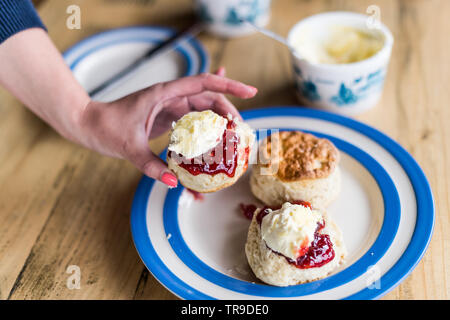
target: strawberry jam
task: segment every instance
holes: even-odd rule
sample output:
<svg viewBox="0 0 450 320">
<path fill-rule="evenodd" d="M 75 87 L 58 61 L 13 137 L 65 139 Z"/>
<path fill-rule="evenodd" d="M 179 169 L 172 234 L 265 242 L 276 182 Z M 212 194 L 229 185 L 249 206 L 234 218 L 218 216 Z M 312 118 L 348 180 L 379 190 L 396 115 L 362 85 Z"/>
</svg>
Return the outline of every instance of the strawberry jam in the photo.
<svg viewBox="0 0 450 320">
<path fill-rule="evenodd" d="M 252 204 L 245 204 L 241 203 L 240 206 L 240 208 L 245 217 L 250 220 L 253 218 L 253 215 L 255 211 L 257 208 L 257 206 Z"/>
<path fill-rule="evenodd" d="M 193 175 L 196 176 L 203 173 L 204 174 L 214 175 L 219 173 L 223 173 L 230 177 L 234 177 L 238 161 L 238 148 L 239 138 L 234 130 L 235 125 L 234 122 L 228 122 L 227 128 L 224 132 L 222 139 L 217 146 L 204 154 L 194 158 L 189 159 L 185 158 L 180 154 L 174 154 L 173 152 L 169 152 L 169 157 L 174 158 L 179 166 L 183 168 Z M 249 148 L 246 148 L 246 158 L 248 159 Z"/>
<path fill-rule="evenodd" d="M 297 267 L 297 268 L 304 269 L 320 267 L 326 264 L 331 261 L 335 257 L 335 253 L 333 249 L 333 245 L 330 239 L 329 235 L 323 234 L 319 232 L 324 228 L 326 222 L 321 222 L 323 223 L 319 223 L 314 235 L 314 239 L 310 245 L 308 251 L 303 255 L 298 257 L 297 260 L 293 260 L 286 257 L 287 261 Z"/>
<path fill-rule="evenodd" d="M 320 267 L 331 261 L 336 256 L 329 235 L 320 233 L 320 232 L 325 226 L 325 222 L 323 221 L 318 223 L 317 227 L 314 234 L 314 239 L 309 246 L 307 250 L 305 249 L 301 251 L 306 253 L 300 255 L 295 261 L 285 256 L 278 252 L 271 250 L 277 254 L 284 256 L 288 262 L 298 268 L 304 269 Z M 280 207 L 263 207 L 256 217 L 256 219 L 260 226 L 263 218 L 270 213 L 269 209 L 274 210 L 280 209 Z M 293 201 L 290 203 L 311 207 L 310 203 L 303 201 Z M 245 207 L 249 212 L 252 205 L 246 205 L 248 206 L 241 205 L 241 208 Z"/>
<path fill-rule="evenodd" d="M 245 217 L 247 217 L 250 221 L 253 217 L 253 213 L 257 208 L 257 206 L 253 204 L 246 204 L 240 203 L 240 208 Z M 259 224 L 261 224 L 262 218 L 269 213 L 266 209 L 277 210 L 281 208 L 281 206 L 276 206 L 268 207 L 270 206 L 265 206 L 261 211 L 258 217 L 257 218 Z M 300 200 L 290 201 L 291 204 L 295 204 L 304 206 L 309 208 L 312 209 L 312 207 L 310 203 L 306 201 Z M 264 213 L 262 212 L 265 211 Z"/>
</svg>

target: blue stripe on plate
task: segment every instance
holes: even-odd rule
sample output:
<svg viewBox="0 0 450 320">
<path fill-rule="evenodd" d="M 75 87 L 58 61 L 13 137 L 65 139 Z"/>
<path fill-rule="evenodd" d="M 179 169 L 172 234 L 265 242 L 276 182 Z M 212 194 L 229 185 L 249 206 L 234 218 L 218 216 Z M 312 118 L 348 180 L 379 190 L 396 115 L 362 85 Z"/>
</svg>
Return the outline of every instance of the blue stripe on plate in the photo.
<svg viewBox="0 0 450 320">
<path fill-rule="evenodd" d="M 282 116 L 293 116 L 315 118 L 337 123 L 356 130 L 377 142 L 392 154 L 402 166 L 409 177 L 415 192 L 417 204 L 417 215 L 416 226 L 409 245 L 401 257 L 392 268 L 380 278 L 381 289 L 365 289 L 346 298 L 349 299 L 370 299 L 377 298 L 388 292 L 405 278 L 414 268 L 420 260 L 426 250 L 432 235 L 435 220 L 434 205 L 431 189 L 423 172 L 413 158 L 397 143 L 382 133 L 364 124 L 348 118 L 327 112 L 292 106 L 288 107 L 278 107 L 246 111 L 241 114 L 247 120 L 256 118 Z M 137 250 L 148 269 L 152 272 L 154 276 L 170 290 L 179 296 L 186 299 L 204 299 L 205 295 L 186 284 L 172 274 L 157 256 L 149 238 L 146 227 L 146 207 L 153 183 L 151 179 L 143 177 L 136 192 L 133 204 L 131 219 L 131 225 L 133 237 Z"/>
<path fill-rule="evenodd" d="M 352 119 L 329 112 L 305 108 L 300 108 L 297 106 L 281 106 L 283 107 L 252 110 L 243 112 L 242 116 L 247 120 L 255 118 L 279 116 L 297 116 L 317 118 L 340 124 L 353 129 L 375 141 L 386 149 L 402 166 L 409 178 L 415 192 L 417 208 L 417 220 L 411 240 L 408 246 L 401 257 L 391 269 L 380 278 L 381 289 L 371 289 L 367 288 L 348 297 L 345 299 L 377 299 L 389 292 L 399 284 L 412 272 L 423 256 L 429 244 L 434 230 L 435 216 L 434 201 L 431 188 L 427 179 L 423 171 L 411 155 L 399 144 L 383 133 L 367 125 Z"/>
<path fill-rule="evenodd" d="M 112 45 L 128 42 L 146 42 L 159 43 L 163 41 L 165 37 L 152 37 L 144 32 L 153 31 L 163 32 L 164 36 L 168 37 L 172 35 L 176 32 L 175 29 L 156 26 L 134 26 L 132 27 L 127 27 L 110 30 L 93 35 L 79 42 L 71 47 L 63 53 L 63 58 L 68 59 L 76 50 L 80 50 L 77 57 L 72 62 L 69 67 L 74 70 L 78 63 L 93 53 L 99 50 Z M 207 72 L 209 68 L 209 57 L 200 42 L 193 38 L 184 44 L 183 44 L 174 49 L 182 55 L 186 62 L 186 71 L 184 76 L 188 76 L 197 74 Z M 136 32 L 135 36 L 131 38 L 129 37 L 121 39 L 114 39 L 94 47 L 90 47 L 95 43 L 106 39 L 109 37 L 117 36 L 123 33 L 129 33 L 132 32 Z M 189 54 L 183 46 L 187 44 L 192 46 L 198 56 L 195 57 Z M 196 58 L 199 60 L 199 66 L 198 70 L 193 70 L 193 65 L 192 61 Z M 82 49 L 86 47 L 86 51 Z M 138 33 L 144 33 L 141 35 Z"/>
<path fill-rule="evenodd" d="M 149 237 L 146 225 L 146 220 L 147 202 L 154 184 L 155 180 L 149 178 L 144 176 L 141 180 L 136 191 L 132 207 L 131 227 L 135 246 L 141 259 L 156 279 L 169 290 L 179 297 L 194 297 L 203 300 L 213 298 L 189 286 L 170 271 L 159 257 L 156 252 Z"/>
<path fill-rule="evenodd" d="M 168 191 L 164 205 L 163 213 L 164 225 L 166 234 L 171 234 L 170 245 L 179 258 L 192 270 L 203 278 L 217 285 L 230 290 L 246 294 L 267 297 L 297 297 L 316 293 L 334 288 L 353 280 L 366 272 L 368 267 L 374 265 L 384 254 L 390 246 L 397 232 L 400 220 L 400 200 L 394 184 L 385 170 L 368 154 L 356 147 L 340 139 L 313 131 L 306 131 L 320 137 L 327 138 L 335 144 L 337 148 L 351 156 L 366 168 L 377 182 L 383 197 L 385 213 L 383 223 L 378 236 L 371 248 L 357 261 L 339 273 L 320 280 L 300 285 L 285 287 L 278 287 L 262 284 L 258 284 L 236 279 L 215 270 L 207 265 L 194 254 L 184 240 L 179 227 L 178 210 L 179 197 L 184 189 L 182 186 Z M 280 131 L 296 130 L 287 128 L 279 128 Z"/>
<path fill-rule="evenodd" d="M 186 285 L 169 270 L 160 259 L 155 250 L 148 236 L 146 225 L 140 222 L 145 221 L 147 202 L 155 181 L 144 176 L 138 186 L 133 203 L 131 225 L 136 248 L 142 260 L 146 266 L 152 273 L 156 279 L 165 279 L 159 281 L 169 290 L 180 297 L 184 297 L 186 294 L 193 295 L 199 299 L 214 299 L 197 290 Z M 94 52 L 110 45 L 132 41 L 139 41 L 160 42 L 163 38 L 150 38 L 147 33 L 149 30 L 162 32 L 167 37 L 174 34 L 175 30 L 170 28 L 154 26 L 134 26 L 110 30 L 96 34 L 82 40 L 71 47 L 64 52 L 62 56 L 66 59 L 73 58 L 76 53 L 76 56 L 69 67 L 73 70 L 77 65 L 81 61 Z M 185 59 L 187 63 L 186 75 L 192 75 L 207 72 L 209 68 L 209 58 L 201 43 L 195 39 L 191 39 L 176 49 Z M 136 32 L 136 37 L 132 39 L 128 38 L 118 39 L 93 47 L 96 43 L 103 41 L 107 38 L 130 32 Z M 194 50 L 196 55 L 189 54 L 183 46 L 190 45 Z M 199 66 L 198 70 L 193 70 L 193 59 L 199 59 Z"/>
<path fill-rule="evenodd" d="M 119 39 L 108 42 L 95 47 L 86 51 L 82 54 L 77 57 L 69 66 L 71 70 L 74 70 L 79 63 L 94 53 L 102 49 L 119 44 L 128 43 L 144 42 L 145 43 L 154 43 L 152 44 L 160 43 L 164 40 L 146 37 Z M 179 46 L 174 50 L 179 53 L 184 58 L 186 66 L 183 76 L 189 76 L 197 74 L 197 70 L 193 70 L 192 58 L 183 47 Z"/>
</svg>

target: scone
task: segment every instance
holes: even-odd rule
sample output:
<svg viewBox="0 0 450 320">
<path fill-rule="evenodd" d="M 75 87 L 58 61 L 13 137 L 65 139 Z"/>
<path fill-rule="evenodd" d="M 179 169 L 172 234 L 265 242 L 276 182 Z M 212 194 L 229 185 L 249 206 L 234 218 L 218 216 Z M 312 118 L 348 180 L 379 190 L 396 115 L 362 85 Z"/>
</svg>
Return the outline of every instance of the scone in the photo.
<svg viewBox="0 0 450 320">
<path fill-rule="evenodd" d="M 249 155 L 255 139 L 254 133 L 248 125 L 238 119 L 225 118 L 209 110 L 201 112 L 191 112 L 185 115 L 174 124 L 171 132 L 167 155 L 167 161 L 169 169 L 174 172 L 183 186 L 192 190 L 202 193 L 214 192 L 234 184 L 247 169 Z"/>
<path fill-rule="evenodd" d="M 252 194 L 268 206 L 280 205 L 289 200 L 301 199 L 309 202 L 315 207 L 320 207 L 324 208 L 336 198 L 340 190 L 339 150 L 328 140 L 315 137 L 314 135 L 297 131 L 284 131 L 270 135 L 261 143 L 259 152 L 260 158 L 252 171 L 250 182 Z"/>
<path fill-rule="evenodd" d="M 268 284 L 276 286 L 287 286 L 300 284 L 324 278 L 344 262 L 346 251 L 341 231 L 335 223 L 322 211 L 311 209 L 309 203 L 293 204 L 288 202 L 283 204 L 281 208 L 274 210 L 267 207 L 255 211 L 249 228 L 245 251 L 248 262 L 256 277 Z"/>
</svg>

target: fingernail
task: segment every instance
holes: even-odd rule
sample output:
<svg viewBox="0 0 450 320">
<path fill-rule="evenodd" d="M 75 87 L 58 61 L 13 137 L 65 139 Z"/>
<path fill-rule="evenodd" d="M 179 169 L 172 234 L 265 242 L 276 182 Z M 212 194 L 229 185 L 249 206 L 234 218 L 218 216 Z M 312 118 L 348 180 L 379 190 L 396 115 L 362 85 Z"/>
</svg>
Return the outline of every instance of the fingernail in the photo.
<svg viewBox="0 0 450 320">
<path fill-rule="evenodd" d="M 248 89 L 250 89 L 251 92 L 249 92 L 248 97 L 250 98 L 256 95 L 258 91 L 258 89 L 252 86 L 248 86 L 247 85 Z"/>
<path fill-rule="evenodd" d="M 222 66 L 217 70 L 216 74 L 220 76 L 224 76 L 225 74 L 225 68 Z"/>
<path fill-rule="evenodd" d="M 175 176 L 167 172 L 162 175 L 161 180 L 162 182 L 170 187 L 176 187 L 178 182 L 176 177 Z"/>
</svg>

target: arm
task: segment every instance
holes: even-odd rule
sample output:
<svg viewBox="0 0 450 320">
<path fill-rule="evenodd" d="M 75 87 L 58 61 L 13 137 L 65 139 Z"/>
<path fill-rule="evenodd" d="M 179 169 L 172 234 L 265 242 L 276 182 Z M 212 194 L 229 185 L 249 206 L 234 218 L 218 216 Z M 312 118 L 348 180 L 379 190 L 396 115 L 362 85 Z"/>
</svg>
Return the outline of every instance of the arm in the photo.
<svg viewBox="0 0 450 320">
<path fill-rule="evenodd" d="M 150 151 L 148 144 L 149 137 L 157 136 L 170 128 L 171 122 L 189 111 L 196 110 L 214 109 L 218 113 L 225 115 L 230 112 L 235 116 L 240 115 L 223 94 L 230 94 L 242 98 L 250 98 L 256 94 L 257 89 L 219 75 L 205 74 L 158 84 L 110 103 L 93 102 L 76 80 L 49 38 L 42 29 L 29 29 L 14 35 L 0 45 L 0 84 L 4 86 L 36 114 L 66 138 L 105 155 L 129 160 L 147 176 L 160 180 L 171 186 L 175 186 L 177 181 L 174 175 L 170 173 L 165 163 Z"/>
<path fill-rule="evenodd" d="M 85 91 L 74 78 L 70 70 L 64 62 L 60 54 L 51 41 L 44 30 L 37 28 L 33 28 L 18 33 L 6 40 L 0 47 L 0 83 L 38 116 L 50 125 L 63 136 L 77 143 L 81 143 L 79 133 L 75 132 L 80 115 L 90 99 Z"/>
<path fill-rule="evenodd" d="M 30 0 L 0 0 L 0 85 L 4 86 L 36 114 L 52 126 L 65 137 L 73 141 L 77 141 L 72 129 L 80 110 L 87 104 L 89 98 L 82 88 L 73 78 L 70 71 L 65 65 L 61 56 L 48 37 L 45 31 L 45 27 L 36 12 Z M 60 83 L 65 83 L 64 87 Z"/>
</svg>

